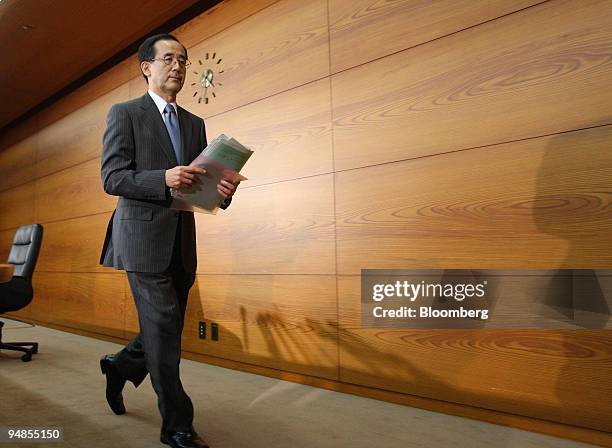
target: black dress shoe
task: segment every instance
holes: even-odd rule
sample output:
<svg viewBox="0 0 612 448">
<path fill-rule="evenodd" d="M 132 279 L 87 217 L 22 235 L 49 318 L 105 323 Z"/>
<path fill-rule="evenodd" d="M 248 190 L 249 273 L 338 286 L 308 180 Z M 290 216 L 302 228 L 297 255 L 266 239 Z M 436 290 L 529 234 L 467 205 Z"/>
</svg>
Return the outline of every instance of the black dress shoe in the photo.
<svg viewBox="0 0 612 448">
<path fill-rule="evenodd" d="M 190 432 L 182 432 L 166 431 L 162 430 L 160 437 L 161 443 L 171 446 L 173 448 L 209 448 L 209 445 L 200 438 L 193 430 Z"/>
<path fill-rule="evenodd" d="M 102 373 L 106 376 L 106 398 L 109 405 L 113 412 L 118 415 L 124 414 L 126 411 L 123 400 L 122 391 L 126 381 L 119 373 L 115 365 L 115 359 L 113 355 L 105 355 L 100 360 L 100 365 Z"/>
</svg>

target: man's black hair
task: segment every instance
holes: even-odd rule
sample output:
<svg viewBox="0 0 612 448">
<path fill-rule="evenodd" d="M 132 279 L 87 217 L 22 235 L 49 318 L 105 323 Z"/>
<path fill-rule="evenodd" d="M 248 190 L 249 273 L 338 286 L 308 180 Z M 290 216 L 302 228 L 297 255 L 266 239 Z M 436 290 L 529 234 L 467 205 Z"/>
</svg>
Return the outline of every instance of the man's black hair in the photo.
<svg viewBox="0 0 612 448">
<path fill-rule="evenodd" d="M 156 56 L 155 51 L 155 43 L 159 41 L 166 40 L 171 40 L 180 43 L 180 42 L 177 38 L 170 34 L 159 34 L 150 36 L 143 41 L 139 47 L 138 52 L 138 56 L 140 64 L 145 61 L 149 61 L 153 60 Z M 185 52 L 185 56 L 187 59 L 187 50 L 183 44 L 183 48 Z M 143 76 L 148 85 L 148 80 L 143 72 Z"/>
</svg>

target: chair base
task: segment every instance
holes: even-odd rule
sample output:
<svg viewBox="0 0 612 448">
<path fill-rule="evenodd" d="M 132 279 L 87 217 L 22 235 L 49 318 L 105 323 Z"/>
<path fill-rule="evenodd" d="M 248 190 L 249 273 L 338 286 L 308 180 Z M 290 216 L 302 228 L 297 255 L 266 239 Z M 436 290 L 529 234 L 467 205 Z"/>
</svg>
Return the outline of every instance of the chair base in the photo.
<svg viewBox="0 0 612 448">
<path fill-rule="evenodd" d="M 0 321 L 0 350 L 7 350 L 23 352 L 25 354 L 20 358 L 24 362 L 28 362 L 32 360 L 32 355 L 38 353 L 38 343 L 34 342 L 14 342 L 6 343 L 2 342 L 2 328 L 5 323 Z"/>
</svg>

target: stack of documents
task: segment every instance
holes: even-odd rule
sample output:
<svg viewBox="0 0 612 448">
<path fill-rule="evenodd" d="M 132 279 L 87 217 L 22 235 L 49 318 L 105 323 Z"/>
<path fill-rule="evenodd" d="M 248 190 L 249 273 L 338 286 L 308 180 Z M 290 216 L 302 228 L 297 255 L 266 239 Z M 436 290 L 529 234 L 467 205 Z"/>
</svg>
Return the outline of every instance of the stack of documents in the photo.
<svg viewBox="0 0 612 448">
<path fill-rule="evenodd" d="M 206 213 L 215 214 L 223 201 L 223 197 L 217 192 L 217 184 L 223 179 L 236 183 L 247 178 L 239 174 L 240 171 L 253 152 L 235 139 L 224 134 L 223 133 L 209 143 L 199 156 L 191 162 L 190 166 L 197 166 L 205 169 L 206 173 L 196 175 L 197 181 L 191 186 L 172 191 L 173 201 L 171 207 L 175 209 L 194 211 L 194 209 L 202 211 Z"/>
</svg>

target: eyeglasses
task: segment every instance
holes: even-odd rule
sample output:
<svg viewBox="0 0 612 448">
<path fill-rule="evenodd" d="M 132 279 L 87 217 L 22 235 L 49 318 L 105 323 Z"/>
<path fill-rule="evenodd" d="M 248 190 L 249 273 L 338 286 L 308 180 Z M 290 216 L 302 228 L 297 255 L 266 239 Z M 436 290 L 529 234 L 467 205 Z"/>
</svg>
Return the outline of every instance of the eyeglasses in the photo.
<svg viewBox="0 0 612 448">
<path fill-rule="evenodd" d="M 163 58 L 154 58 L 150 60 L 151 62 L 157 60 L 162 62 L 166 65 L 168 66 L 172 66 L 173 65 L 175 60 L 177 61 L 180 67 L 185 68 L 190 66 L 191 62 L 190 61 L 186 59 L 181 57 L 177 58 L 175 58 L 171 56 L 167 56 Z"/>
</svg>

